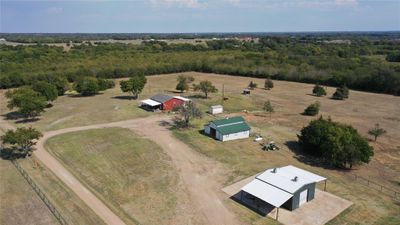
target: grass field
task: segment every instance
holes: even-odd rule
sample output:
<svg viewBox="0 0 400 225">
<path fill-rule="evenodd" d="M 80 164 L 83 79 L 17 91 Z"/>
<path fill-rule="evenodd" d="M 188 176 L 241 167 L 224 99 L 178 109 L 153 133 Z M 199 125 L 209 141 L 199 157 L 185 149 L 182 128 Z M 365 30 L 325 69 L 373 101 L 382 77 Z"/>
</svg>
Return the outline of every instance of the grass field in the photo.
<svg viewBox="0 0 400 225">
<path fill-rule="evenodd" d="M 0 196 L 1 200 L 0 209 L 0 224 L 14 225 L 29 224 L 40 224 L 45 225 L 56 224 L 57 221 L 47 207 L 28 184 L 24 178 L 19 173 L 10 161 L 2 160 L 0 158 Z"/>
<path fill-rule="evenodd" d="M 117 128 L 109 128 L 71 133 L 57 136 L 49 139 L 46 145 L 48 150 L 54 155 L 82 182 L 101 199 L 128 224 L 135 224 L 138 220 L 139 224 L 164 224 L 173 223 L 177 197 L 175 193 L 177 178 L 176 173 L 170 164 L 170 159 L 160 148 L 149 140 L 140 138 L 129 130 Z"/>
<path fill-rule="evenodd" d="M 400 190 L 400 113 L 400 98 L 394 96 L 354 91 L 350 90 L 350 98 L 345 101 L 337 101 L 329 98 L 335 88 L 327 87 L 328 96 L 319 98 L 311 95 L 313 85 L 281 81 L 274 81 L 275 87 L 268 91 L 261 88 L 255 89 L 250 96 L 240 95 L 241 91 L 252 80 L 262 88 L 264 80 L 260 79 L 190 72 L 185 74 L 194 76 L 196 84 L 202 80 L 211 80 L 221 92 L 211 94 L 209 99 L 200 98 L 201 93 L 191 91 L 181 94 L 193 99 L 204 113 L 210 105 L 221 104 L 223 84 L 225 91 L 224 96 L 229 99 L 223 102 L 226 115 L 243 115 L 251 125 L 253 134 L 259 133 L 270 140 L 275 140 L 283 149 L 275 152 L 262 152 L 259 146 L 250 139 L 223 143 L 215 141 L 199 133 L 204 123 L 214 118 L 206 115 L 202 120 L 195 121 L 193 130 L 173 131 L 177 137 L 201 153 L 222 163 L 228 168 L 229 178 L 222 182 L 228 184 L 271 167 L 292 164 L 328 177 L 328 191 L 354 202 L 354 205 L 331 222 L 331 224 L 398 224 L 400 220 L 399 216 L 400 206 L 389 198 L 352 180 L 354 174 L 367 178 L 396 190 Z M 121 181 L 112 184 L 109 179 L 123 180 L 124 173 L 115 162 L 121 162 L 122 168 L 135 168 L 120 155 L 113 155 L 103 148 L 108 145 L 106 139 L 110 143 L 121 139 L 124 143 L 127 136 L 135 140 L 136 136 L 130 133 L 121 132 L 105 135 L 88 131 L 54 137 L 48 144 L 54 154 L 95 192 L 107 199 L 111 196 L 122 196 L 115 199 L 122 202 L 127 201 L 126 205 L 115 202 L 110 203 L 115 210 L 125 212 L 123 216 L 128 221 L 135 219 L 149 223 L 160 220 L 163 216 L 156 218 L 135 208 L 137 202 L 130 202 L 126 200 L 133 193 L 122 193 L 128 186 L 118 185 Z M 377 122 L 388 132 L 375 143 L 369 142 L 375 148 L 375 155 L 368 165 L 359 166 L 351 171 L 342 171 L 322 168 L 314 165 L 312 161 L 297 154 L 295 142 L 297 141 L 296 135 L 303 126 L 316 117 L 308 117 L 301 115 L 305 107 L 317 100 L 321 102 L 320 115 L 354 126 L 363 136 L 367 136 L 367 132 Z M 140 100 L 158 93 L 181 95 L 175 91 L 177 74 L 149 76 L 146 86 L 139 100 L 128 100 L 122 96 L 128 95 L 120 91 L 118 83 L 115 88 L 93 97 L 78 97 L 64 96 L 57 99 L 52 108 L 47 109 L 39 121 L 24 125 L 31 125 L 44 131 L 76 126 L 115 121 L 147 116 L 154 114 L 146 112 L 137 107 Z M 236 203 L 227 199 L 226 203 L 247 223 L 259 224 L 272 223 Z M 265 100 L 270 100 L 276 111 L 271 117 L 262 112 L 262 107 Z M 6 113 L 4 96 L 0 94 L 0 107 L 2 114 Z M 114 152 L 127 151 L 124 146 L 113 146 Z M 93 164 L 85 164 L 84 157 L 89 157 L 94 160 Z M 146 199 L 146 203 L 164 207 L 156 204 L 157 198 L 153 201 Z M 134 161 L 139 161 L 138 156 L 132 157 Z M 100 190 L 99 181 L 105 184 Z M 173 212 L 165 212 L 165 218 Z M 138 175 L 142 175 L 143 171 L 138 171 Z M 154 176 L 151 172 L 145 176 Z M 103 167 L 96 167 L 99 162 Z M 114 160 L 107 161 L 108 157 Z M 169 190 L 165 185 L 163 189 Z M 250 111 L 246 114 L 243 110 Z M 114 137 L 111 141 L 108 137 Z M 122 205 L 120 209 L 116 205 Z"/>
</svg>

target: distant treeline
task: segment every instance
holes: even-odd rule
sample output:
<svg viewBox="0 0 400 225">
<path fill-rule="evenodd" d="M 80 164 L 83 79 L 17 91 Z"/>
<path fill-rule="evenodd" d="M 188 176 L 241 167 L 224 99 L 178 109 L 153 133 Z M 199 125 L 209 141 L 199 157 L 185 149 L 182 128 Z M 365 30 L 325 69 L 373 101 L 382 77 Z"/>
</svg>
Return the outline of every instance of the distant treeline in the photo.
<svg viewBox="0 0 400 225">
<path fill-rule="evenodd" d="M 269 77 L 276 79 L 310 83 L 316 83 L 333 86 L 345 84 L 352 89 L 400 95 L 400 64 L 396 61 L 400 47 L 400 43 L 392 40 L 377 40 L 373 41 L 363 38 L 351 40 L 351 44 L 328 43 L 316 40 L 305 42 L 303 38 L 293 38 L 285 36 L 262 38 L 257 42 L 238 40 L 216 40 L 208 41 L 206 45 L 178 44 L 169 44 L 158 41 L 145 41 L 141 45 L 123 44 L 85 44 L 74 46 L 70 51 L 64 52 L 62 47 L 52 47 L 44 45 L 26 46 L 10 46 L 0 45 L 0 88 L 7 88 L 27 85 L 50 75 L 55 76 L 63 76 L 71 82 L 82 76 L 94 76 L 104 78 L 116 78 L 133 76 L 139 74 L 150 75 L 190 71 L 207 72 L 264 78 Z"/>
<path fill-rule="evenodd" d="M 109 39 L 120 40 L 127 40 L 140 39 L 145 40 L 176 39 L 192 39 L 201 38 L 206 39 L 219 38 L 223 39 L 230 38 L 246 38 L 283 37 L 288 37 L 297 40 L 307 40 L 311 41 L 320 40 L 332 40 L 339 39 L 354 40 L 358 39 L 381 40 L 400 40 L 400 32 L 396 31 L 389 31 L 387 32 L 274 32 L 270 33 L 266 32 L 255 32 L 233 33 L 67 33 L 69 34 L 61 33 L 0 33 L 0 38 L 4 38 L 9 41 L 23 43 L 68 43 L 70 42 L 79 43 L 90 40 L 105 40 Z"/>
</svg>

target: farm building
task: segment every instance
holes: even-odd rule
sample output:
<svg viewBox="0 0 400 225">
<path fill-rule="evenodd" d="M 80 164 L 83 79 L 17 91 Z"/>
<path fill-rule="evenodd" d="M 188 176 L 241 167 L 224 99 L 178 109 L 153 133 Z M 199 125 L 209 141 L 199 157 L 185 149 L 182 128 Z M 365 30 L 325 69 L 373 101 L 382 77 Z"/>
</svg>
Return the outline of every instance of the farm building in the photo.
<svg viewBox="0 0 400 225">
<path fill-rule="evenodd" d="M 239 117 L 235 117 L 229 118 L 216 120 L 209 123 L 209 124 L 205 125 L 204 130 L 205 134 L 206 134 L 218 140 L 222 141 L 226 141 L 239 139 L 248 138 L 250 133 L 250 128 L 242 117 L 238 116 Z"/>
<path fill-rule="evenodd" d="M 223 106 L 221 105 L 214 105 L 209 107 L 209 111 L 208 112 L 213 115 L 223 113 Z"/>
<path fill-rule="evenodd" d="M 141 101 L 141 107 L 142 107 L 149 110 L 171 110 L 175 107 L 183 105 L 187 102 L 191 100 L 180 96 L 171 96 L 163 94 L 157 94 L 148 99 Z"/>
<path fill-rule="evenodd" d="M 259 175 L 253 180 L 241 188 L 241 198 L 245 195 L 249 195 L 254 198 L 256 198 L 278 208 L 282 206 L 282 207 L 292 211 L 299 207 L 303 204 L 314 199 L 316 183 L 322 181 L 326 182 L 326 178 L 320 176 L 302 169 L 290 165 L 284 167 L 269 169 Z"/>
</svg>

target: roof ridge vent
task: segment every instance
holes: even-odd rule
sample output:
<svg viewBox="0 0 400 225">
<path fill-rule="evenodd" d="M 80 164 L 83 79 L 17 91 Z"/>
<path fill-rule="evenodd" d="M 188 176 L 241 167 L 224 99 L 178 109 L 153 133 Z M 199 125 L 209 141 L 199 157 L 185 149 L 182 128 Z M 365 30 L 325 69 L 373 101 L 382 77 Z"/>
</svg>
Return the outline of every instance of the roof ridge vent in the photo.
<svg viewBox="0 0 400 225">
<path fill-rule="evenodd" d="M 298 180 L 298 176 L 295 176 L 292 180 L 292 181 L 297 182 Z"/>
</svg>

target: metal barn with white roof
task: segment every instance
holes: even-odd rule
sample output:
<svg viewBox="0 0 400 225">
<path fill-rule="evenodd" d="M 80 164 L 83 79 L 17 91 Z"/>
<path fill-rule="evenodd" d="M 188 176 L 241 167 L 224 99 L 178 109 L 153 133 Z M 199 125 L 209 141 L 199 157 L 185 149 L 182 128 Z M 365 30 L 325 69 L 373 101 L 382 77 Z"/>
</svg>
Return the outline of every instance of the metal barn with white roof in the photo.
<svg viewBox="0 0 400 225">
<path fill-rule="evenodd" d="M 326 178 L 291 165 L 284 167 L 269 169 L 259 175 L 253 180 L 242 188 L 242 194 L 244 192 L 253 196 L 277 208 L 282 207 L 291 210 L 293 210 L 299 207 L 303 204 L 314 199 L 316 183 L 322 181 L 326 181 Z"/>
</svg>

